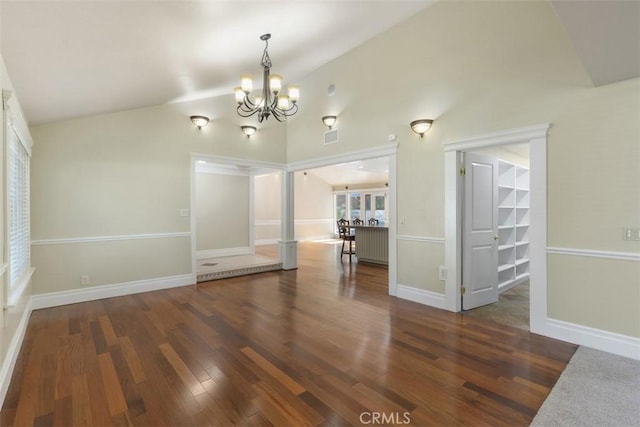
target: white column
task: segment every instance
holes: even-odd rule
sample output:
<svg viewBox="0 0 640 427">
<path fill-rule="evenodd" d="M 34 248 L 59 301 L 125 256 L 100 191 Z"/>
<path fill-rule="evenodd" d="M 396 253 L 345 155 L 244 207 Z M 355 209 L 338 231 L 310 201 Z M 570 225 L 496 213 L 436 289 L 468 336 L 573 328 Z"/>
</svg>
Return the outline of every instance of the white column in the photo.
<svg viewBox="0 0 640 427">
<path fill-rule="evenodd" d="M 295 239 L 294 216 L 294 172 L 283 171 L 282 188 L 281 230 L 281 240 L 279 241 L 280 259 L 283 265 L 283 270 L 288 270 L 297 269 L 297 242 Z"/>
</svg>

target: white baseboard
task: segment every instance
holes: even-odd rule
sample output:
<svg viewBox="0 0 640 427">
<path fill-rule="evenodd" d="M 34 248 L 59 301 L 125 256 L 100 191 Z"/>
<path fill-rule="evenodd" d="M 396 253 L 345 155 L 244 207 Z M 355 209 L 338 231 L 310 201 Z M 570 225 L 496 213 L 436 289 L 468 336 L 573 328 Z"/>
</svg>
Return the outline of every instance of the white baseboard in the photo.
<svg viewBox="0 0 640 427">
<path fill-rule="evenodd" d="M 554 319 L 547 318 L 544 330 L 535 332 L 549 337 L 573 343 L 630 358 L 640 360 L 640 338 L 632 337 L 576 324 Z"/>
<path fill-rule="evenodd" d="M 331 239 L 335 236 L 331 233 L 327 233 L 329 234 L 316 235 L 308 236 L 300 236 L 296 235 L 296 239 L 299 241 L 314 241 Z"/>
<path fill-rule="evenodd" d="M 4 404 L 4 400 L 9 387 L 12 375 L 21 347 L 27 327 L 30 316 L 33 310 L 32 305 L 32 301 L 30 298 L 26 304 L 24 311 L 14 335 L 9 344 L 6 355 L 0 368 L 0 407 Z"/>
<path fill-rule="evenodd" d="M 194 284 L 191 273 L 187 274 L 150 279 L 107 285 L 42 294 L 32 295 L 30 301 L 32 310 L 95 300 L 139 293 L 184 286 Z"/>
<path fill-rule="evenodd" d="M 215 249 L 198 251 L 196 253 L 196 258 L 199 259 L 212 258 L 230 256 L 244 255 L 248 255 L 253 253 L 250 247 L 238 247 L 234 248 Z"/>
<path fill-rule="evenodd" d="M 397 286 L 397 297 L 400 298 L 441 309 L 445 309 L 445 296 L 446 295 L 399 284 Z"/>
<path fill-rule="evenodd" d="M 499 286 L 499 294 L 501 294 L 524 282 L 530 279 L 530 277 L 528 274 L 525 276 L 510 282 L 509 283 L 505 285 Z"/>
<path fill-rule="evenodd" d="M 277 245 L 280 240 L 279 238 L 276 238 L 272 239 L 265 239 L 255 240 L 254 244 L 256 245 L 254 246 L 271 245 Z"/>
</svg>

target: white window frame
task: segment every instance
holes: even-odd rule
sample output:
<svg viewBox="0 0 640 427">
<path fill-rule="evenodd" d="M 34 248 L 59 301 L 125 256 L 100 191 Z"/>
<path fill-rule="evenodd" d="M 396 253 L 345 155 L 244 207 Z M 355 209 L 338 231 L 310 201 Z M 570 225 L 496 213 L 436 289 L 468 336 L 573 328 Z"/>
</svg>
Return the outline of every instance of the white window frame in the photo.
<svg viewBox="0 0 640 427">
<path fill-rule="evenodd" d="M 6 114 L 5 143 L 4 151 L 5 155 L 5 210 L 5 257 L 4 261 L 7 265 L 7 280 L 6 307 L 15 306 L 29 284 L 34 270 L 31 265 L 30 207 L 30 172 L 31 142 L 30 138 L 23 138 L 21 130 L 11 114 Z M 16 181 L 19 188 L 14 187 Z"/>
</svg>

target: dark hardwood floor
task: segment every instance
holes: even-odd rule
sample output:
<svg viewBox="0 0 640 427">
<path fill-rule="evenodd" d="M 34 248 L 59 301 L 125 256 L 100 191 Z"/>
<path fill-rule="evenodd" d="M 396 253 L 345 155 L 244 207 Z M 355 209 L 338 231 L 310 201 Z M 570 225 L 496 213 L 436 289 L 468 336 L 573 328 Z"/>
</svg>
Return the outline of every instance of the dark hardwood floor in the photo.
<svg viewBox="0 0 640 427">
<path fill-rule="evenodd" d="M 531 334 L 519 329 L 424 306 L 387 296 L 387 270 L 376 266 L 338 261 L 339 246 L 304 242 L 299 247 L 299 270 L 232 278 L 185 287 L 40 310 L 33 312 L 0 417 L 1 426 L 213 425 L 331 426 L 397 424 L 426 425 L 528 426 L 577 346 Z M 274 255 L 276 248 L 263 248 L 262 253 Z"/>
</svg>

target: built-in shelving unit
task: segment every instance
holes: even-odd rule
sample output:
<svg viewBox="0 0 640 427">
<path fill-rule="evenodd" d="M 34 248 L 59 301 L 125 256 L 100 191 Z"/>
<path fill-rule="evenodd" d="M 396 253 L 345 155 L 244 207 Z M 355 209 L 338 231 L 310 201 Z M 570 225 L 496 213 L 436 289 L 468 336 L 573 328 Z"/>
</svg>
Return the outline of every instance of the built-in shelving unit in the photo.
<svg viewBox="0 0 640 427">
<path fill-rule="evenodd" d="M 529 224 L 530 218 L 529 169 L 524 167 L 500 160 L 498 160 L 498 210 L 499 260 L 498 272 L 499 292 L 503 292 L 528 279 L 530 269 L 529 262 Z"/>
</svg>

